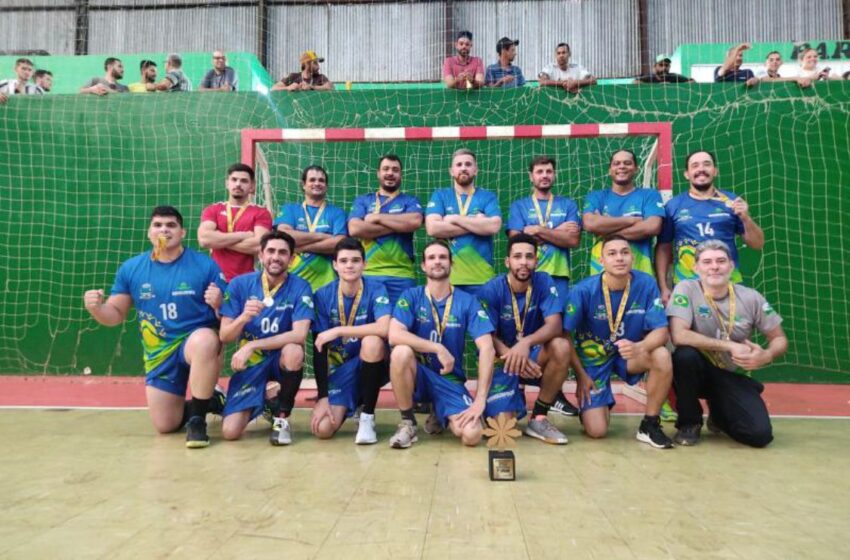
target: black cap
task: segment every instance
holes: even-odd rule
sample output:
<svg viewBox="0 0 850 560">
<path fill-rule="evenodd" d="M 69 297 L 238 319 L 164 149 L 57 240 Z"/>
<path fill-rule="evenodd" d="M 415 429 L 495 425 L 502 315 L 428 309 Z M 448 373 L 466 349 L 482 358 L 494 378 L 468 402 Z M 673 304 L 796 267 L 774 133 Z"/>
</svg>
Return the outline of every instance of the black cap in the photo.
<svg viewBox="0 0 850 560">
<path fill-rule="evenodd" d="M 520 40 L 513 40 L 507 37 L 502 37 L 497 43 L 496 50 L 499 55 L 503 49 L 509 48 L 514 45 L 518 45 Z"/>
</svg>

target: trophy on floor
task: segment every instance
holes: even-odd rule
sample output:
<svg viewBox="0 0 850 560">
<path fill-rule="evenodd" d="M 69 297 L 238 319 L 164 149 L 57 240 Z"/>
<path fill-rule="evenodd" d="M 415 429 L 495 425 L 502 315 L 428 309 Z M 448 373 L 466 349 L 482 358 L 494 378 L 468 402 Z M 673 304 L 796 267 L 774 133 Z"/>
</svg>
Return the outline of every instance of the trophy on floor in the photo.
<svg viewBox="0 0 850 560">
<path fill-rule="evenodd" d="M 490 417 L 486 419 L 488 427 L 483 430 L 483 435 L 489 438 L 487 442 L 490 481 L 512 481 L 516 479 L 515 456 L 511 449 L 516 445 L 515 438 L 520 437 L 521 433 L 516 427 L 517 419 L 501 412 L 496 418 Z"/>
</svg>

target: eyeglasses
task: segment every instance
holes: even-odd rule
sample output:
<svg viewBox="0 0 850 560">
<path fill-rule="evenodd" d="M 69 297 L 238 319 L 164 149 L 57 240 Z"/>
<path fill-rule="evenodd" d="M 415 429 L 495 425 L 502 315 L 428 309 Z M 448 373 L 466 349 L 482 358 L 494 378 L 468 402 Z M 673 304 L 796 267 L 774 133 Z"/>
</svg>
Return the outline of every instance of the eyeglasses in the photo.
<svg viewBox="0 0 850 560">
<path fill-rule="evenodd" d="M 215 60 L 221 59 L 222 60 L 226 59 L 226 57 L 224 56 L 213 56 L 212 58 Z"/>
</svg>

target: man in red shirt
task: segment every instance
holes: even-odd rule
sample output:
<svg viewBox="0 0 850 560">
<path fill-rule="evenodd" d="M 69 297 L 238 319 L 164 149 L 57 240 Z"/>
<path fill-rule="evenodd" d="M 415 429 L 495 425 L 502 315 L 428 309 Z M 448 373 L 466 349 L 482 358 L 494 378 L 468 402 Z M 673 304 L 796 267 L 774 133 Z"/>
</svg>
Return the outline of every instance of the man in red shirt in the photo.
<svg viewBox="0 0 850 560">
<path fill-rule="evenodd" d="M 198 238 L 200 246 L 211 250 L 213 259 L 219 266 L 228 282 L 236 276 L 254 271 L 254 262 L 259 250 L 259 239 L 272 228 L 272 216 L 266 208 L 251 203 L 255 190 L 255 177 L 253 167 L 238 162 L 227 170 L 226 188 L 229 194 L 227 201 L 210 205 L 203 211 L 198 232 Z"/>
<path fill-rule="evenodd" d="M 482 88 L 484 84 L 484 66 L 481 57 L 470 56 L 472 45 L 472 33 L 468 31 L 462 31 L 458 34 L 455 47 L 458 55 L 445 58 L 443 68 L 443 80 L 447 88 L 464 89 Z"/>
</svg>

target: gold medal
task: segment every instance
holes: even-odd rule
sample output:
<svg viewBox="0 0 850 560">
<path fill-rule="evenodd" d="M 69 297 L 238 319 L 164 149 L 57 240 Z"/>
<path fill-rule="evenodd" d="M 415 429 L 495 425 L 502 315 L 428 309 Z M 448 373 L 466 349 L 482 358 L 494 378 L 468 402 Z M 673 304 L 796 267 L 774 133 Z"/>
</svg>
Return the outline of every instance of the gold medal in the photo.
<svg viewBox="0 0 850 560">
<path fill-rule="evenodd" d="M 532 193 L 531 197 L 539 225 L 547 228 L 551 214 L 554 198 L 554 196 L 550 193 L 546 208 L 545 215 L 541 210 L 537 197 Z"/>
<path fill-rule="evenodd" d="M 603 273 L 601 277 L 603 294 L 606 308 L 607 319 L 610 332 L 609 338 L 611 342 L 615 342 L 618 337 L 617 332 L 618 332 L 626 310 L 628 297 L 630 292 L 630 287 L 631 275 L 628 277 L 621 301 L 617 309 L 616 318 L 613 317 L 613 312 L 610 291 L 607 282 L 607 273 Z"/>
<path fill-rule="evenodd" d="M 506 276 L 506 278 L 511 298 L 513 318 L 517 335 L 516 336 L 517 340 L 520 340 L 524 335 L 524 327 L 528 312 L 531 305 L 532 289 L 531 278 L 529 278 L 528 284 L 525 295 L 525 306 L 524 311 L 521 317 L 519 311 L 517 299 L 511 285 L 510 276 Z"/>
<path fill-rule="evenodd" d="M 467 199 L 465 204 L 462 203 L 461 195 L 456 189 L 455 192 L 456 199 L 458 206 L 458 213 L 462 216 L 467 216 L 468 212 L 470 206 L 475 193 L 475 189 L 476 188 L 472 187 L 471 192 L 468 194 Z"/>
<path fill-rule="evenodd" d="M 729 308 L 728 325 L 724 321 L 717 305 L 711 295 L 704 289 L 703 294 L 706 301 L 712 310 L 715 318 L 720 328 L 720 340 L 731 340 L 735 324 L 736 300 L 733 283 L 729 282 L 728 286 Z"/>
<path fill-rule="evenodd" d="M 342 288 L 342 283 L 340 280 L 338 287 L 338 307 L 339 319 L 341 326 L 353 326 L 355 322 L 358 309 L 364 291 L 363 281 L 361 280 L 351 308 L 349 317 L 347 319 L 344 310 L 344 296 Z"/>
<path fill-rule="evenodd" d="M 303 209 L 307 226 L 308 232 L 313 233 L 317 227 L 321 216 L 326 207 L 326 201 L 323 201 L 318 210 L 316 214 L 314 219 L 311 220 L 309 213 L 307 209 L 307 204 L 305 200 L 302 204 Z"/>
<path fill-rule="evenodd" d="M 429 302 L 432 313 L 432 317 L 435 325 L 440 343 L 441 341 L 447 325 L 453 298 L 453 287 L 450 287 L 450 291 L 443 314 L 442 321 L 441 321 L 435 304 L 426 286 L 425 291 L 425 295 Z"/>
</svg>

